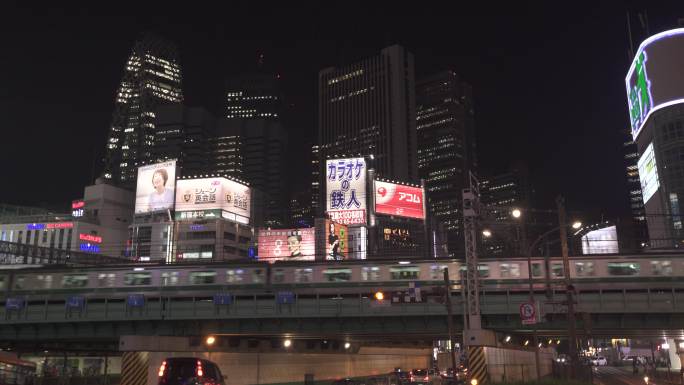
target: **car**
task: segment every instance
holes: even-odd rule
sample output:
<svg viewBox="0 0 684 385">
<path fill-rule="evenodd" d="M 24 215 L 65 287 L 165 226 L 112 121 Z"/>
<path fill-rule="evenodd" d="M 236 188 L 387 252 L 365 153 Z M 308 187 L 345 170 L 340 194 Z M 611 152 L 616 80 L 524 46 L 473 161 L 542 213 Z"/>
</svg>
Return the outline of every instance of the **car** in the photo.
<svg viewBox="0 0 684 385">
<path fill-rule="evenodd" d="M 411 384 L 430 384 L 430 377 L 428 371 L 428 369 L 424 368 L 426 369 L 415 369 L 411 370 L 409 378 Z"/>
<path fill-rule="evenodd" d="M 449 368 L 441 372 L 442 384 L 445 385 L 464 384 L 467 376 L 467 369 L 462 365 L 457 368 L 455 372 L 453 368 Z"/>
<path fill-rule="evenodd" d="M 158 385 L 225 385 L 225 378 L 216 364 L 208 360 L 194 357 L 169 357 L 164 360 L 160 366 L 158 373 Z"/>
<path fill-rule="evenodd" d="M 409 376 L 409 372 L 401 371 L 402 370 L 397 368 L 395 371 L 390 374 L 389 379 L 389 384 L 392 385 L 405 385 L 409 384 L 410 380 Z"/>
<path fill-rule="evenodd" d="M 593 357 L 591 360 L 592 365 L 597 366 L 603 366 L 607 365 L 607 360 L 605 357 L 601 356 L 595 356 L 597 357 Z"/>
</svg>

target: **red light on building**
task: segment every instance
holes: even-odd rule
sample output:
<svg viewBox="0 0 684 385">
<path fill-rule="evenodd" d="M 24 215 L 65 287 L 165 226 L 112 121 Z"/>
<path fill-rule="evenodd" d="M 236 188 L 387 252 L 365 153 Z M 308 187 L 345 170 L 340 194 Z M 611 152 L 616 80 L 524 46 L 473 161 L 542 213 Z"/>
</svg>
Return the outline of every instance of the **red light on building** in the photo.
<svg viewBox="0 0 684 385">
<path fill-rule="evenodd" d="M 81 200 L 82 201 L 73 201 L 72 204 L 72 209 L 84 208 L 83 207 L 85 206 L 85 202 Z"/>
<path fill-rule="evenodd" d="M 88 241 L 96 243 L 101 243 L 102 241 L 102 237 L 94 235 L 88 234 L 84 234 L 82 233 L 78 235 L 80 240 Z"/>
<path fill-rule="evenodd" d="M 61 222 L 57 223 L 47 223 L 46 227 L 49 229 L 60 229 L 73 228 L 73 223 L 71 222 Z"/>
</svg>

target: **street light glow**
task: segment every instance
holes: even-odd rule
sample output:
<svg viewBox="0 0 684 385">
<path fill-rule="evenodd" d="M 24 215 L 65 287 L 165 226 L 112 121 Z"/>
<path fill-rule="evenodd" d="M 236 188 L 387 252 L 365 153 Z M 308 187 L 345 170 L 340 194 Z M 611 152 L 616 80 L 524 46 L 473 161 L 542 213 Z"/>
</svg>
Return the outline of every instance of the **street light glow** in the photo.
<svg viewBox="0 0 684 385">
<path fill-rule="evenodd" d="M 482 235 L 485 237 L 491 237 L 492 234 L 490 230 L 486 229 L 482 231 Z"/>
<path fill-rule="evenodd" d="M 517 209 L 513 209 L 511 213 L 514 218 L 520 218 L 522 214 L 521 210 L 516 208 Z"/>
<path fill-rule="evenodd" d="M 510 342 L 511 338 L 511 336 L 509 335 L 505 337 L 505 342 Z"/>
<path fill-rule="evenodd" d="M 344 345 L 345 350 L 346 349 L 349 349 L 351 346 L 352 345 L 348 342 L 347 341 Z"/>
<path fill-rule="evenodd" d="M 216 339 L 215 338 L 214 336 L 210 336 L 206 338 L 206 344 L 208 345 L 212 345 L 214 344 Z"/>
<path fill-rule="evenodd" d="M 575 229 L 579 229 L 582 225 L 583 224 L 579 221 L 575 221 L 572 225 L 572 228 Z"/>
<path fill-rule="evenodd" d="M 283 345 L 285 348 L 289 348 L 291 346 L 292 342 L 290 339 L 285 339 L 283 343 Z"/>
</svg>

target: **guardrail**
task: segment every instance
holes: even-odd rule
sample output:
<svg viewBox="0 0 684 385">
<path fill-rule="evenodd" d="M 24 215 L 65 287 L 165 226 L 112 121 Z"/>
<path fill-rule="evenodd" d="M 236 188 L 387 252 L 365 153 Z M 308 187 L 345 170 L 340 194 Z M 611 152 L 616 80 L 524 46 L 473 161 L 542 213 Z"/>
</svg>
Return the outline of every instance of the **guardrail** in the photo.
<svg viewBox="0 0 684 385">
<path fill-rule="evenodd" d="M 447 314 L 444 304 L 433 300 L 415 303 L 380 303 L 363 295 L 336 297 L 317 295 L 300 295 L 282 296 L 278 294 L 232 295 L 224 293 L 213 295 L 161 295 L 154 293 L 138 294 L 132 293 L 93 298 L 85 296 L 31 296 L 0 299 L 0 324 L 94 321 L 157 320 L 267 318 L 354 317 L 397 316 L 443 316 Z M 577 311 L 596 314 L 628 313 L 684 313 L 684 291 L 673 290 L 668 292 L 636 291 L 578 293 L 577 300 Z M 497 292 L 481 295 L 483 315 L 503 315 L 518 314 L 520 305 L 530 299 L 526 293 Z M 552 300 L 542 306 L 544 313 L 565 313 L 562 302 Z M 460 293 L 454 293 L 451 300 L 456 315 L 462 314 L 463 302 Z"/>
</svg>

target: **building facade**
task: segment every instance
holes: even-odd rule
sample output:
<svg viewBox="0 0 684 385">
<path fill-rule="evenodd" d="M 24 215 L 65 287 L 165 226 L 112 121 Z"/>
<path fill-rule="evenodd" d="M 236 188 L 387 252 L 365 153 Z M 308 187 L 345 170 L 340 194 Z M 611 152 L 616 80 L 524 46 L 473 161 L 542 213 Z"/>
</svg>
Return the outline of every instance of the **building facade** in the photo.
<svg viewBox="0 0 684 385">
<path fill-rule="evenodd" d="M 323 160 L 343 155 L 373 155 L 374 163 L 370 165 L 382 177 L 417 182 L 417 143 L 415 125 L 415 84 L 413 55 L 400 46 L 396 45 L 382 49 L 379 55 L 373 56 L 351 64 L 323 69 L 319 73 L 319 127 L 318 144 L 319 158 Z"/>
<path fill-rule="evenodd" d="M 464 252 L 463 218 L 461 193 L 462 189 L 468 187 L 470 172 L 476 173 L 477 168 L 472 91 L 471 87 L 460 79 L 454 71 L 443 71 L 416 81 L 416 123 L 418 147 L 418 170 L 420 178 L 425 181 L 429 215 L 428 220 L 432 222 L 432 228 L 441 223 L 446 234 L 447 249 L 450 257 L 463 256 Z"/>
<path fill-rule="evenodd" d="M 684 243 L 684 230 L 682 226 L 682 201 L 684 197 L 684 74 L 678 68 L 684 67 L 684 27 L 659 33 L 646 39 L 638 49 L 625 79 L 632 137 L 637 146 L 639 156 L 637 164 L 645 210 L 649 238 L 648 247 L 664 249 L 681 248 Z"/>
<path fill-rule="evenodd" d="M 155 153 L 154 148 L 157 139 L 155 110 L 159 105 L 169 103 L 179 103 L 183 102 L 182 77 L 178 50 L 173 43 L 153 34 L 146 34 L 136 42 L 124 67 L 123 76 L 114 99 L 114 111 L 106 145 L 104 178 L 113 183 L 130 188 L 135 185 L 138 166 L 168 159 L 165 154 Z"/>
</svg>

